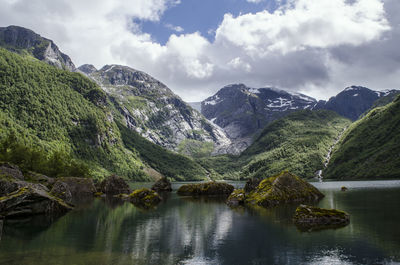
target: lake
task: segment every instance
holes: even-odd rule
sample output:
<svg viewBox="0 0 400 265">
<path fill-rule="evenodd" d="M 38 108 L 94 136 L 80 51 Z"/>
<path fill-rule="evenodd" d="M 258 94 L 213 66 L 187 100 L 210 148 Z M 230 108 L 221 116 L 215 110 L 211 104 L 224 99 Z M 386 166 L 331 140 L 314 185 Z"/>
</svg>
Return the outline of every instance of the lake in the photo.
<svg viewBox="0 0 400 265">
<path fill-rule="evenodd" d="M 351 214 L 351 223 L 344 228 L 314 232 L 300 232 L 291 221 L 296 205 L 286 206 L 268 210 L 262 209 L 230 209 L 222 199 L 178 197 L 174 191 L 154 210 L 147 211 L 139 209 L 129 203 L 122 203 L 115 199 L 96 199 L 83 202 L 73 211 L 59 218 L 40 216 L 16 222 L 7 222 L 4 226 L 0 244 L 0 264 L 50 264 L 54 265 L 63 264 L 209 264 L 400 264 L 400 181 L 357 181 L 353 182 L 334 182 L 312 183 L 327 196 L 316 205 L 326 208 L 338 208 Z M 151 186 L 147 183 L 135 183 L 134 187 Z M 232 182 L 237 187 L 242 187 L 244 182 Z M 350 189 L 344 193 L 340 191 L 342 185 Z M 173 187 L 175 191 L 182 184 L 174 183 Z"/>
</svg>

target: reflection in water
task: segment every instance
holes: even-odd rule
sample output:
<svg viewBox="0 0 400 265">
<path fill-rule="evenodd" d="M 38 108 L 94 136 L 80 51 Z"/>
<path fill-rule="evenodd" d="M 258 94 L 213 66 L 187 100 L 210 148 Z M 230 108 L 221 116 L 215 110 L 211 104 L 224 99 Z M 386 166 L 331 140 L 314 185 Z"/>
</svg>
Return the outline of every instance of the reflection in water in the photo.
<svg viewBox="0 0 400 265">
<path fill-rule="evenodd" d="M 349 192 L 340 192 L 341 183 L 335 182 L 320 187 L 327 196 L 318 205 L 322 207 L 343 209 L 351 214 L 351 224 L 345 228 L 309 233 L 301 233 L 290 223 L 296 205 L 291 205 L 268 210 L 264 209 L 231 209 L 219 199 L 193 199 L 170 194 L 155 210 L 145 211 L 114 198 L 98 199 L 79 206 L 73 211 L 52 223 L 45 223 L 41 217 L 36 217 L 28 223 L 7 223 L 4 227 L 2 240 L 0 244 L 0 264 L 186 264 L 373 264 L 400 260 L 400 232 L 397 226 L 400 221 L 400 213 L 392 210 L 400 207 L 400 185 L 391 189 L 367 189 L 347 184 Z M 387 187 L 391 187 L 394 183 L 389 183 Z"/>
</svg>

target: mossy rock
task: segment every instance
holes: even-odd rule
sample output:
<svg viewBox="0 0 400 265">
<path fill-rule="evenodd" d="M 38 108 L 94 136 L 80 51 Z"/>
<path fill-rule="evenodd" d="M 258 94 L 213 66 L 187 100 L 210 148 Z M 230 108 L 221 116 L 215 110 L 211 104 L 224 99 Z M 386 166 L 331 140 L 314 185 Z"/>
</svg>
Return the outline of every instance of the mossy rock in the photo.
<svg viewBox="0 0 400 265">
<path fill-rule="evenodd" d="M 161 201 L 162 200 L 158 193 L 152 190 L 145 188 L 141 189 L 139 189 L 134 191 L 128 196 L 128 200 L 136 206 L 147 209 L 152 208 L 158 205 Z"/>
<path fill-rule="evenodd" d="M 102 181 L 99 186 L 99 190 L 98 191 L 108 195 L 127 194 L 131 192 L 130 188 L 126 180 L 121 177 L 115 175 L 111 175 Z"/>
<path fill-rule="evenodd" d="M 339 210 L 333 209 L 325 209 L 312 206 L 304 205 L 300 205 L 296 210 L 293 220 L 296 225 L 300 230 L 305 231 L 309 231 L 325 229 L 330 228 L 337 228 L 342 227 L 348 225 L 350 221 L 350 217 L 348 213 Z"/>
<path fill-rule="evenodd" d="M 198 196 L 202 195 L 215 196 L 221 195 L 222 196 L 227 196 L 231 194 L 234 190 L 233 186 L 229 184 L 221 182 L 206 182 L 208 183 L 188 184 L 183 185 L 178 189 L 177 193 L 178 195 L 189 196 Z"/>
<path fill-rule="evenodd" d="M 267 208 L 276 206 L 280 204 L 313 201 L 317 201 L 323 198 L 324 196 L 317 188 L 295 175 L 287 171 L 283 171 L 281 174 L 265 179 L 260 182 L 256 189 L 248 194 L 245 201 L 246 204 L 261 206 Z"/>
<path fill-rule="evenodd" d="M 157 192 L 171 192 L 172 190 L 171 182 L 165 177 L 162 177 L 153 185 L 151 189 Z"/>
<path fill-rule="evenodd" d="M 244 205 L 245 201 L 245 190 L 243 189 L 235 189 L 228 198 L 226 202 L 229 206 L 234 207 L 235 207 L 239 206 Z"/>
<path fill-rule="evenodd" d="M 8 218 L 27 216 L 35 215 L 40 214 L 60 214 L 65 213 L 73 208 L 73 207 L 68 204 L 61 199 L 48 193 L 45 189 L 43 189 L 39 186 L 27 186 L 0 198 L 0 215 L 4 216 Z"/>
</svg>

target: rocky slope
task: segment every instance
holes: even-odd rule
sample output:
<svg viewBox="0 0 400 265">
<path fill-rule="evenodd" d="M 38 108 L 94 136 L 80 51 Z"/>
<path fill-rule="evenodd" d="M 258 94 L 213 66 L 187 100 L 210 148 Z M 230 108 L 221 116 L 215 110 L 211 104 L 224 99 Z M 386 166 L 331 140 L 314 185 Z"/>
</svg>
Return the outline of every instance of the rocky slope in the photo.
<svg viewBox="0 0 400 265">
<path fill-rule="evenodd" d="M 328 167 L 324 173 L 324 178 L 347 179 L 356 179 L 367 178 L 374 179 L 379 178 L 383 179 L 388 178 L 398 178 L 400 174 L 400 161 L 399 157 L 400 149 L 400 97 L 397 97 L 394 102 L 386 106 L 377 108 L 372 110 L 364 117 L 351 125 L 342 138 L 342 139 L 334 150 Z"/>
<path fill-rule="evenodd" d="M 317 103 L 316 99 L 300 94 L 290 93 L 272 88 L 262 88 L 256 89 L 248 87 L 242 84 L 235 84 L 226 86 L 217 92 L 214 96 L 210 97 L 203 101 L 201 107 L 203 115 L 208 119 L 223 129 L 234 144 L 237 150 L 242 151 L 248 147 L 252 143 L 252 139 L 254 135 L 262 130 L 267 124 L 296 110 L 309 109 L 313 108 Z"/>
<path fill-rule="evenodd" d="M 110 97 L 124 117 L 127 126 L 152 142 L 171 150 L 178 151 L 182 151 L 186 154 L 191 155 L 188 151 L 194 148 L 187 148 L 187 145 L 196 146 L 196 148 L 201 148 L 208 143 L 213 143 L 209 147 L 209 152 L 214 153 L 225 152 L 226 147 L 230 145 L 230 141 L 225 135 L 223 131 L 206 120 L 202 115 L 187 104 L 171 91 L 167 86 L 145 73 L 125 66 L 117 65 L 107 65 L 98 71 L 92 65 L 83 65 L 77 69 L 84 73 L 97 82 Z"/>
<path fill-rule="evenodd" d="M 7 27 L 0 27 L 0 46 L 9 50 L 15 52 L 22 54 L 28 54 L 34 57 L 39 60 L 43 61 L 60 69 L 63 69 L 71 71 L 75 71 L 75 66 L 68 55 L 62 53 L 52 40 L 47 39 L 42 37 L 31 30 L 22 27 L 14 26 L 9 26 Z"/>
</svg>

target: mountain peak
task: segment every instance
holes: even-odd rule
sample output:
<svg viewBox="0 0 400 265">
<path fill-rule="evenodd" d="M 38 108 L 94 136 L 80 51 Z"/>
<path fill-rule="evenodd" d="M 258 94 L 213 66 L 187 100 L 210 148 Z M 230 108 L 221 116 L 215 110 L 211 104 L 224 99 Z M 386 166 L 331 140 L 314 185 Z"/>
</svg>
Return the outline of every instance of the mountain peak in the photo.
<svg viewBox="0 0 400 265">
<path fill-rule="evenodd" d="M 97 69 L 91 64 L 86 64 L 79 66 L 77 69 L 82 72 L 86 74 L 90 74 L 97 71 Z"/>
<path fill-rule="evenodd" d="M 63 69 L 71 71 L 75 71 L 75 66 L 69 56 L 61 52 L 55 43 L 51 40 L 40 36 L 40 35 L 29 29 L 17 26 L 9 26 L 7 27 L 0 27 L 0 46 L 13 52 L 22 53 L 26 53 L 30 54 L 36 58 L 60 69 Z"/>
</svg>

